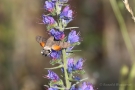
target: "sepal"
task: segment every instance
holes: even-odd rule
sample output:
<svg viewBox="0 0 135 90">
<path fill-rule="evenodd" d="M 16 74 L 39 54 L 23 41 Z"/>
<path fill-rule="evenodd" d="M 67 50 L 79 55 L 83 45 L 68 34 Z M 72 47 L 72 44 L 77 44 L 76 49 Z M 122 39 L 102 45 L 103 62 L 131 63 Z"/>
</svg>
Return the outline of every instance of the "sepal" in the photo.
<svg viewBox="0 0 135 90">
<path fill-rule="evenodd" d="M 61 61 L 61 59 L 57 59 L 55 60 L 51 60 L 50 63 L 51 65 L 60 64 L 61 64 L 62 59 Z"/>
<path fill-rule="evenodd" d="M 76 70 L 71 73 L 75 74 L 85 74 L 85 71 L 83 70 Z"/>
<path fill-rule="evenodd" d="M 77 42 L 70 45 L 73 46 L 80 45 L 81 43 L 82 42 Z"/>
<path fill-rule="evenodd" d="M 56 22 L 55 24 L 47 25 L 47 31 L 52 30 L 50 29 L 54 28 L 58 27 L 58 24 Z"/>
<path fill-rule="evenodd" d="M 62 80 L 61 79 L 57 81 L 51 80 L 49 84 L 51 86 L 58 85 L 63 86 L 64 85 Z"/>
</svg>

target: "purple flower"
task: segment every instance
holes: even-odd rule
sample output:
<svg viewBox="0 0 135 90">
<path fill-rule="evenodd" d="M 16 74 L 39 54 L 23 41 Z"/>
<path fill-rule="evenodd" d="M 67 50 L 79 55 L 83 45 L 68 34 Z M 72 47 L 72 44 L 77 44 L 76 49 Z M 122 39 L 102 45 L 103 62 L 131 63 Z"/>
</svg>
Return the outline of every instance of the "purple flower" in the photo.
<svg viewBox="0 0 135 90">
<path fill-rule="evenodd" d="M 45 3 L 44 8 L 49 11 L 52 12 L 53 12 L 55 7 L 55 3 L 51 1 L 45 1 Z"/>
<path fill-rule="evenodd" d="M 69 58 L 68 61 L 67 68 L 68 66 L 68 72 L 71 73 L 72 73 L 74 66 L 74 59 L 73 58 Z"/>
<path fill-rule="evenodd" d="M 73 11 L 69 9 L 71 8 L 67 5 L 63 10 L 61 14 L 60 13 L 60 18 L 67 19 L 72 19 L 72 17 Z"/>
<path fill-rule="evenodd" d="M 61 2 L 65 3 L 69 1 L 67 0 L 60 0 L 60 2 Z"/>
<path fill-rule="evenodd" d="M 70 90 L 77 90 L 77 87 L 76 89 L 74 84 L 73 86 L 71 86 Z"/>
<path fill-rule="evenodd" d="M 53 50 L 52 51 L 49 56 L 53 59 L 56 60 L 54 59 L 59 59 L 61 56 L 61 51 L 57 51 Z"/>
<path fill-rule="evenodd" d="M 80 58 L 75 65 L 75 70 L 81 70 L 83 65 L 84 60 L 81 58 Z"/>
<path fill-rule="evenodd" d="M 46 15 L 41 16 L 43 17 L 43 20 L 42 20 L 44 24 L 50 24 L 51 25 L 56 23 L 56 22 L 53 18 L 53 17 Z"/>
<path fill-rule="evenodd" d="M 71 85 L 73 86 L 69 89 L 71 90 L 94 90 L 92 85 L 90 83 L 84 82 L 83 82 L 81 87 L 77 88 L 75 88 L 75 85 Z"/>
<path fill-rule="evenodd" d="M 46 76 L 49 80 L 50 79 L 54 81 L 58 81 L 60 79 L 58 75 L 52 71 L 50 70 L 48 70 L 48 75 Z"/>
<path fill-rule="evenodd" d="M 76 70 L 81 70 L 83 65 L 83 59 L 82 58 L 78 60 L 76 64 L 74 64 L 74 59 L 73 58 L 69 58 L 68 60 L 68 64 L 67 65 L 68 69 L 67 69 L 69 73 L 71 73 Z"/>
<path fill-rule="evenodd" d="M 79 41 L 79 38 L 78 33 L 77 35 L 75 30 L 73 30 L 69 33 L 68 38 L 68 42 L 72 44 L 73 43 L 75 43 Z"/>
<path fill-rule="evenodd" d="M 78 76 L 74 76 L 74 78 L 73 79 L 77 81 L 81 80 L 80 79 L 80 77 Z"/>
<path fill-rule="evenodd" d="M 48 86 L 46 90 L 58 90 L 56 85 L 54 85 L 54 86 L 49 88 Z"/>
<path fill-rule="evenodd" d="M 90 83 L 84 82 L 83 81 L 81 88 L 80 86 L 79 90 L 94 90 L 92 85 Z"/>
<path fill-rule="evenodd" d="M 60 0 L 58 1 L 64 3 L 68 2 L 68 0 Z M 59 0 L 51 0 L 52 1 L 56 2 L 57 1 Z"/>
<path fill-rule="evenodd" d="M 60 18 L 61 18 L 63 23 L 66 24 L 67 24 L 71 21 L 72 21 L 73 16 L 72 18 L 73 12 L 74 11 L 70 10 L 70 7 L 68 6 L 66 6 L 63 10 L 61 14 L 60 13 Z"/>
<path fill-rule="evenodd" d="M 51 35 L 55 37 L 56 40 L 62 40 L 63 39 L 65 35 L 64 32 L 58 30 L 52 29 L 49 31 Z"/>
<path fill-rule="evenodd" d="M 49 88 L 46 90 L 59 90 L 56 88 Z"/>
</svg>

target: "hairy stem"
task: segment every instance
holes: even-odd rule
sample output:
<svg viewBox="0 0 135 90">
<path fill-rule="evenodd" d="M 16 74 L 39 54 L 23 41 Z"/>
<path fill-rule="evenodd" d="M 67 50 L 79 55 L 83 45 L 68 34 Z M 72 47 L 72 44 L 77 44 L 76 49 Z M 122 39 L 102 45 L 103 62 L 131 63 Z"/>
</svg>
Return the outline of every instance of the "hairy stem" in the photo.
<svg viewBox="0 0 135 90">
<path fill-rule="evenodd" d="M 63 60 L 63 65 L 65 78 L 66 88 L 69 89 L 70 88 L 70 84 L 68 75 L 67 70 L 67 64 L 66 53 L 65 49 L 62 50 Z"/>
</svg>

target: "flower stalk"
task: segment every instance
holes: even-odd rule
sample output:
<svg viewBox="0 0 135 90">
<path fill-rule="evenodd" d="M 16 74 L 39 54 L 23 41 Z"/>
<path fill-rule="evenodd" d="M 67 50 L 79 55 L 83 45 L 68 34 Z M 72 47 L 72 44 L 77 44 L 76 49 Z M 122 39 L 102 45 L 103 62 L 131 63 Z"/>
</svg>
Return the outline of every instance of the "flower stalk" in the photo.
<svg viewBox="0 0 135 90">
<path fill-rule="evenodd" d="M 66 88 L 69 89 L 70 88 L 70 84 L 68 75 L 67 70 L 67 65 L 66 52 L 64 48 L 62 51 L 63 58 L 63 62 L 64 74 L 65 78 Z"/>
<path fill-rule="evenodd" d="M 68 23 L 72 21 L 73 19 L 73 11 L 71 10 L 69 5 L 67 4 L 68 0 L 46 0 L 45 3 L 44 8 L 50 13 L 46 15 L 42 15 L 43 20 L 42 20 L 45 25 L 47 26 L 47 30 L 50 36 L 47 40 L 43 38 L 40 36 L 36 37 L 36 39 L 40 44 L 43 48 L 41 51 L 41 54 L 47 56 L 51 58 L 50 64 L 55 65 L 57 64 L 58 66 L 50 68 L 46 68 L 44 69 L 48 69 L 48 75 L 44 75 L 43 77 L 48 79 L 50 80 L 49 85 L 43 85 L 47 87 L 47 90 L 94 90 L 92 85 L 91 84 L 87 82 L 83 82 L 81 87 L 76 88 L 75 85 L 85 80 L 86 79 L 80 79 L 80 77 L 75 75 L 78 74 L 84 74 L 83 65 L 84 60 L 81 57 L 75 64 L 75 62 L 74 58 L 71 58 L 71 54 L 81 50 L 73 50 L 73 49 L 75 46 L 80 44 L 80 38 L 79 33 L 72 29 L 76 29 L 79 27 L 67 27 Z M 62 72 L 65 80 L 60 79 L 59 75 L 52 71 L 54 69 L 61 69 Z M 69 29 L 70 31 L 68 35 L 67 36 L 64 32 L 64 30 L 68 30 Z M 75 82 L 75 84 L 74 84 L 71 82 Z M 62 11 L 62 7 L 64 7 L 63 9 Z M 55 16 L 55 20 L 54 18 Z"/>
</svg>

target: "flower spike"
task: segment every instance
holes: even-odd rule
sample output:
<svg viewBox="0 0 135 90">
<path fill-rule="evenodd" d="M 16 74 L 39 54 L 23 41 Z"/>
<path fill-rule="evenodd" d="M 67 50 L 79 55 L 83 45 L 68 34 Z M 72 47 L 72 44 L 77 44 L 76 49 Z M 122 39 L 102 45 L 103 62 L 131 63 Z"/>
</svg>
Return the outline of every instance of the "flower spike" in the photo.
<svg viewBox="0 0 135 90">
<path fill-rule="evenodd" d="M 83 81 L 87 79 L 82 79 L 74 74 L 82 74 L 86 71 L 83 70 L 83 65 L 84 61 L 81 57 L 75 64 L 75 62 L 74 58 L 71 57 L 72 53 L 73 53 L 76 51 L 81 51 L 79 50 L 72 50 L 75 46 L 80 44 L 80 36 L 74 29 L 79 28 L 77 27 L 67 27 L 68 23 L 72 21 L 73 19 L 73 10 L 71 10 L 70 5 L 69 5 L 66 3 L 70 0 L 46 0 L 44 5 L 44 9 L 50 14 L 45 15 L 44 13 L 42 16 L 42 21 L 47 27 L 48 34 L 51 36 L 47 39 L 44 38 L 40 36 L 39 37 L 37 40 L 40 44 L 42 47 L 41 54 L 47 56 L 48 56 L 52 59 L 50 62 L 50 64 L 54 65 L 58 65 L 50 68 L 44 68 L 48 70 L 48 74 L 44 76 L 46 78 L 50 80 L 49 83 L 49 85 L 44 85 L 48 88 L 45 90 L 94 90 L 92 85 L 90 83 L 86 82 L 84 82 Z M 63 75 L 60 76 L 63 78 L 64 78 L 64 80 L 59 77 L 56 73 L 51 70 L 53 69 L 61 69 Z M 68 33 L 63 32 L 68 29 L 71 30 L 67 36 L 66 34 Z M 84 83 L 82 83 L 81 87 L 77 87 L 76 85 L 81 82 L 82 82 Z"/>
</svg>

